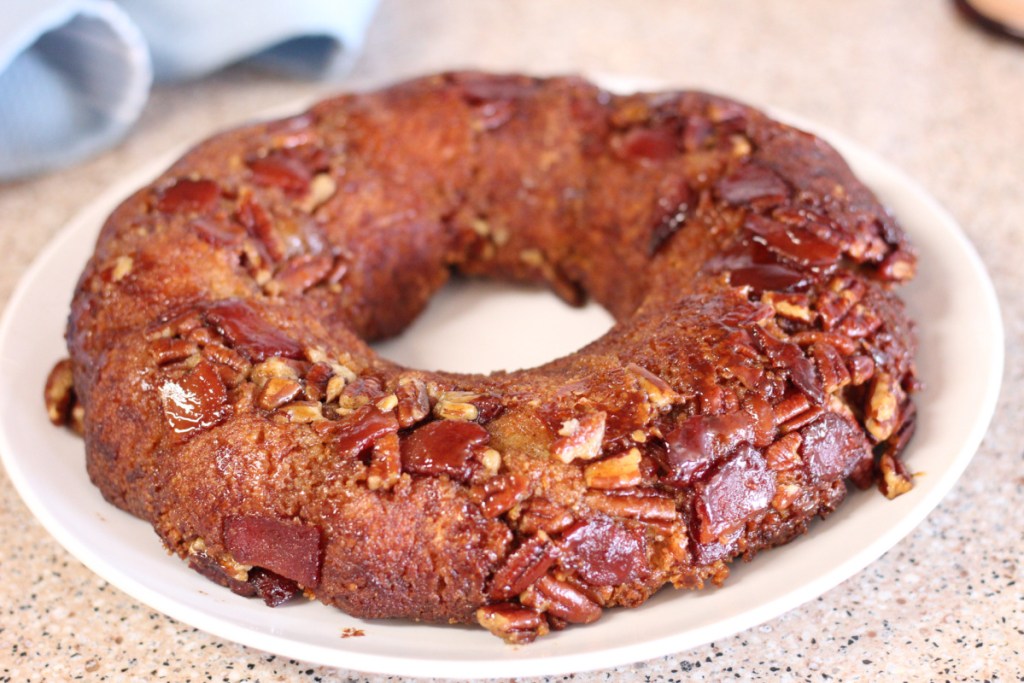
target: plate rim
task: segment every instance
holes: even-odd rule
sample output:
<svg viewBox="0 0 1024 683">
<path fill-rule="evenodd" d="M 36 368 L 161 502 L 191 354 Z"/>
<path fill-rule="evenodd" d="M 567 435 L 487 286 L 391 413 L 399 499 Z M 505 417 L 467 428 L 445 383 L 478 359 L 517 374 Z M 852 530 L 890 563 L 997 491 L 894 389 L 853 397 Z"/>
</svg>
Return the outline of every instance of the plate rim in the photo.
<svg viewBox="0 0 1024 683">
<path fill-rule="evenodd" d="M 465 660 L 426 660 L 416 657 L 386 656 L 325 647 L 251 629 L 240 632 L 230 621 L 183 604 L 112 566 L 96 555 L 84 540 L 76 537 L 54 516 L 27 479 L 15 455 L 4 422 L 0 420 L 0 456 L 14 487 L 33 514 L 53 537 L 89 569 L 131 597 L 175 619 L 230 641 L 318 664 L 374 673 L 413 676 L 431 675 L 488 678 L 487 668 L 500 665 L 503 676 L 554 675 L 612 667 L 684 651 L 761 624 L 817 597 L 864 569 L 912 532 L 951 490 L 978 450 L 992 420 L 1000 393 L 1005 360 L 1004 328 L 996 290 L 976 250 L 953 216 L 914 180 L 885 159 L 834 130 L 792 114 L 766 107 L 771 117 L 817 135 L 836 148 L 868 187 L 876 192 L 879 177 L 906 192 L 954 237 L 976 283 L 986 296 L 978 303 L 993 326 L 989 341 L 988 372 L 984 379 L 985 393 L 952 466 L 943 471 L 940 481 L 894 525 L 881 533 L 854 556 L 807 582 L 730 618 L 717 621 L 699 634 L 674 633 L 632 644 L 590 652 L 530 657 L 487 656 Z M 81 232 L 93 225 L 93 236 L 111 209 L 139 185 L 139 178 L 151 178 L 180 155 L 183 145 L 133 170 L 74 215 L 45 246 L 19 280 L 0 318 L 0 347 L 5 349 L 17 312 L 26 305 L 33 283 L 68 242 L 83 239 Z M 869 164 L 872 170 L 866 174 L 861 165 Z M 111 514 L 128 514 L 111 507 Z"/>
</svg>

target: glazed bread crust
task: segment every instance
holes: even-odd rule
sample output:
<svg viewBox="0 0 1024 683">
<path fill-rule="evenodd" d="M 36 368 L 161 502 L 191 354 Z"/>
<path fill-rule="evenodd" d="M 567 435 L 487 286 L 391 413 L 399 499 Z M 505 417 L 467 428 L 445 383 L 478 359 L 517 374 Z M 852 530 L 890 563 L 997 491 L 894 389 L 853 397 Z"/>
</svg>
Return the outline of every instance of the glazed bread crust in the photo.
<svg viewBox="0 0 1024 683">
<path fill-rule="evenodd" d="M 848 480 L 895 496 L 911 485 L 898 457 L 913 431 L 914 341 L 911 324 L 893 286 L 912 277 L 916 258 L 899 226 L 828 144 L 734 101 L 694 91 L 614 95 L 582 79 L 455 73 L 417 79 L 374 92 L 342 95 L 299 115 L 226 132 L 201 143 L 110 215 L 76 290 L 67 335 L 90 477 L 110 502 L 152 523 L 165 545 L 215 582 L 276 605 L 300 591 L 357 616 L 480 623 L 510 642 L 526 642 L 552 628 L 595 620 L 605 606 L 637 606 L 667 583 L 691 589 L 726 578 L 728 561 L 789 541 L 845 498 Z M 400 333 L 453 274 L 543 285 L 573 305 L 593 298 L 617 320 L 609 333 L 575 353 L 536 368 L 478 375 L 408 369 L 378 356 L 366 343 Z"/>
</svg>

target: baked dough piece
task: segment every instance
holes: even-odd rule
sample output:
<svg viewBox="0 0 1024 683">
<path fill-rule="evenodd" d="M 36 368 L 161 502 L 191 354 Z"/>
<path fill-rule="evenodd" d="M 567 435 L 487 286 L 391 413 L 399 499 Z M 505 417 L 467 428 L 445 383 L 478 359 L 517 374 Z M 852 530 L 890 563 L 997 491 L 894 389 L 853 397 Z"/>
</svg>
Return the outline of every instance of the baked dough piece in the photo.
<svg viewBox="0 0 1024 683">
<path fill-rule="evenodd" d="M 892 288 L 915 272 L 915 255 L 895 221 L 827 144 L 734 101 L 693 91 L 615 96 L 581 79 L 457 73 L 421 78 L 375 92 L 339 96 L 296 116 L 233 130 L 201 143 L 110 215 L 75 293 L 67 335 L 71 359 L 52 374 L 47 399 L 55 422 L 74 414 L 84 434 L 89 475 L 110 502 L 152 523 L 166 546 L 210 579 L 276 605 L 301 592 L 360 617 L 480 623 L 509 642 L 526 642 L 552 628 L 597 620 L 605 606 L 637 606 L 667 583 L 689 589 L 725 580 L 729 561 L 787 542 L 841 503 L 849 481 L 896 496 L 911 485 L 898 457 L 913 432 L 914 342 L 911 323 Z M 606 335 L 571 355 L 532 369 L 477 375 L 407 369 L 378 356 L 366 343 L 401 332 L 452 274 L 546 285 L 571 304 L 594 298 L 618 321 Z"/>
</svg>

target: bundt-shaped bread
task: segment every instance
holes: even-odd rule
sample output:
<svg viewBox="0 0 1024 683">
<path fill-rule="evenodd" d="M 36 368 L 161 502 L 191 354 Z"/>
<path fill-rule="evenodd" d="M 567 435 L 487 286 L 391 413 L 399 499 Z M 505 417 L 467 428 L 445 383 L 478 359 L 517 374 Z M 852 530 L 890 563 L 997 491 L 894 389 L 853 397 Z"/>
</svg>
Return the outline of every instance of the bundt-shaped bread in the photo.
<svg viewBox="0 0 1024 683">
<path fill-rule="evenodd" d="M 165 545 L 215 582 L 275 605 L 300 592 L 358 616 L 480 623 L 509 642 L 526 642 L 552 628 L 597 620 L 606 606 L 637 606 L 666 584 L 689 589 L 726 579 L 728 562 L 786 542 L 841 503 L 849 481 L 896 496 L 911 484 L 898 458 L 913 430 L 914 346 L 911 324 L 892 286 L 912 276 L 916 260 L 900 227 L 827 144 L 731 100 L 691 91 L 615 96 L 583 80 L 460 73 L 418 79 L 372 93 L 341 95 L 296 116 L 225 132 L 197 146 L 110 215 L 75 293 L 67 336 L 71 359 L 51 376 L 50 408 L 58 422 L 73 413 L 84 434 L 89 475 L 110 502 L 152 523 Z M 400 333 L 453 274 L 545 285 L 573 305 L 591 297 L 616 318 L 611 331 L 577 352 L 536 368 L 482 375 L 413 370 L 379 357 L 366 343 Z"/>
</svg>

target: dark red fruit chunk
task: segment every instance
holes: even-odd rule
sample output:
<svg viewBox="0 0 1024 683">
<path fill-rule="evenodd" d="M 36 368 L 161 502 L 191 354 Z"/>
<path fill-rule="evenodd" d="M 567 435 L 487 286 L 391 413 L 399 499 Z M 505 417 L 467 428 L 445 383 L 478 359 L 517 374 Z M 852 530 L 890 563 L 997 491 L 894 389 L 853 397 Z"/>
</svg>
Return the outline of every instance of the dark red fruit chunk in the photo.
<svg viewBox="0 0 1024 683">
<path fill-rule="evenodd" d="M 840 247 L 825 240 L 806 229 L 771 220 L 758 215 L 751 215 L 744 224 L 744 227 L 762 241 L 768 248 L 792 262 L 804 267 L 821 267 L 834 264 L 841 254 Z"/>
<path fill-rule="evenodd" d="M 177 440 L 184 441 L 196 432 L 201 431 L 220 423 L 229 415 L 231 411 L 226 388 L 217 371 L 209 361 L 202 360 L 179 381 L 166 381 L 159 390 L 166 421 Z"/>
<path fill-rule="evenodd" d="M 430 423 L 419 428 L 401 443 L 402 468 L 413 473 L 435 476 L 446 474 L 455 479 L 463 481 L 468 480 L 472 472 L 472 456 L 477 449 L 485 445 L 489 439 L 489 433 L 477 423 L 445 420 Z"/>
<path fill-rule="evenodd" d="M 754 163 L 749 163 L 741 166 L 728 175 L 720 179 L 715 186 L 719 197 L 726 202 L 732 204 L 743 204 L 762 199 L 774 199 L 783 200 L 788 194 L 788 188 L 785 182 L 775 172 L 768 168 Z"/>
<path fill-rule="evenodd" d="M 744 446 L 718 469 L 706 482 L 696 487 L 696 510 L 699 523 L 698 541 L 703 544 L 714 542 L 722 536 L 738 529 L 748 520 L 767 508 L 773 498 L 776 487 L 775 473 L 768 469 L 765 461 L 759 452 L 751 446 Z"/>
<path fill-rule="evenodd" d="M 675 184 L 670 194 L 659 199 L 657 215 L 651 235 L 648 247 L 648 255 L 655 255 L 662 245 L 684 225 L 694 203 L 693 192 L 685 182 L 680 182 Z"/>
<path fill-rule="evenodd" d="M 600 518 L 574 524 L 563 534 L 560 543 L 564 565 L 574 570 L 589 584 L 595 586 L 605 586 L 645 579 L 650 573 L 645 535 L 641 530 L 626 526 L 613 520 Z"/>
<path fill-rule="evenodd" d="M 202 212 L 211 208 L 217 200 L 220 194 L 220 188 L 214 181 L 206 179 L 197 180 L 182 178 L 160 191 L 156 206 L 158 210 L 164 213 L 195 212 Z"/>
<path fill-rule="evenodd" d="M 801 273 L 780 265 L 772 264 L 758 264 L 734 269 L 729 274 L 729 281 L 732 286 L 740 287 L 749 286 L 758 293 L 766 291 L 782 291 L 806 286 L 808 282 L 807 278 Z"/>
<path fill-rule="evenodd" d="M 866 440 L 852 426 L 849 421 L 834 413 L 828 412 L 800 431 L 801 437 L 800 455 L 807 468 L 808 473 L 813 483 L 832 481 L 847 475 L 855 464 L 864 457 L 867 446 Z"/>
<path fill-rule="evenodd" d="M 716 416 L 698 415 L 689 418 L 679 427 L 665 435 L 667 451 L 664 457 L 664 464 L 670 475 L 667 482 L 679 486 L 688 486 L 705 474 L 715 462 L 729 453 L 742 443 L 754 441 L 754 418 L 745 411 Z"/>
<path fill-rule="evenodd" d="M 232 516 L 224 521 L 224 544 L 236 561 L 270 570 L 305 587 L 315 588 L 319 581 L 321 538 L 318 528 L 298 522 L 286 521 L 260 515 Z"/>
<path fill-rule="evenodd" d="M 270 607 L 276 607 L 290 600 L 302 591 L 297 582 L 266 570 L 255 568 L 249 572 L 249 582 L 253 587 L 257 595 Z"/>
<path fill-rule="evenodd" d="M 247 164 L 252 172 L 254 181 L 261 185 L 282 187 L 285 191 L 297 194 L 305 193 L 308 189 L 312 176 L 311 172 L 301 161 L 279 154 L 274 154 L 250 160 Z"/>
<path fill-rule="evenodd" d="M 393 412 L 383 413 L 374 406 L 368 405 L 359 409 L 339 422 L 332 424 L 332 433 L 336 451 L 345 456 L 356 456 L 371 448 L 381 438 L 390 433 L 396 433 L 400 427 Z"/>
<path fill-rule="evenodd" d="M 304 358 L 303 348 L 295 341 L 270 324 L 246 302 L 239 300 L 225 300 L 212 305 L 206 310 L 206 319 L 216 327 L 218 332 L 228 340 L 232 346 L 252 361 L 259 362 L 275 356 L 297 359 Z"/>
<path fill-rule="evenodd" d="M 622 157 L 626 159 L 657 160 L 667 159 L 677 154 L 676 136 L 670 131 L 662 129 L 633 128 L 616 140 L 616 148 Z"/>
</svg>

